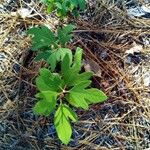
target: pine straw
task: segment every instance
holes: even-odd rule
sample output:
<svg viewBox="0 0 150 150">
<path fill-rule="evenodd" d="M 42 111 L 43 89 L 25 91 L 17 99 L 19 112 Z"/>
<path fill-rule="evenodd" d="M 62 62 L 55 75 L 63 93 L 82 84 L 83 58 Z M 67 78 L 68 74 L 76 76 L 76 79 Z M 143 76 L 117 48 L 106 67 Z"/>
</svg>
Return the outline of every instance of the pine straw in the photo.
<svg viewBox="0 0 150 150">
<path fill-rule="evenodd" d="M 49 118 L 39 117 L 33 114 L 32 109 L 36 101 L 34 97 L 36 90 L 34 83 L 34 79 L 37 75 L 40 67 L 45 65 L 43 62 L 39 63 L 34 62 L 33 59 L 35 54 L 30 51 L 30 41 L 28 37 L 25 37 L 24 31 L 31 25 L 48 24 L 53 28 L 55 25 L 45 18 L 46 18 L 42 8 L 37 2 L 33 4 L 35 11 L 36 17 L 23 19 L 17 16 L 14 17 L 9 15 L 10 12 L 4 12 L 0 14 L 2 18 L 2 31 L 4 31 L 0 39 L 1 43 L 0 47 L 2 52 L 6 55 L 6 61 L 1 62 L 5 69 L 1 77 L 1 89 L 0 93 L 1 103 L 1 121 L 0 128 L 1 132 L 0 145 L 2 149 L 63 149 L 98 149 L 103 150 L 108 149 L 121 150 L 128 149 L 132 150 L 137 149 L 137 150 L 150 148 L 150 113 L 149 88 L 140 83 L 135 80 L 134 75 L 131 70 L 137 66 L 141 69 L 143 65 L 147 67 L 150 65 L 148 62 L 150 54 L 148 48 L 144 47 L 143 55 L 148 56 L 144 61 L 137 65 L 133 64 L 129 65 L 125 64 L 125 51 L 131 48 L 131 43 L 134 41 L 139 44 L 143 44 L 142 39 L 150 34 L 150 21 L 142 18 L 129 18 L 125 12 L 120 9 L 120 5 L 109 3 L 109 1 L 99 1 L 101 5 L 97 4 L 95 12 L 91 13 L 89 18 L 83 17 L 83 19 L 76 22 L 78 29 L 74 33 L 75 38 L 73 43 L 68 46 L 74 49 L 77 45 L 84 49 L 84 60 L 89 63 L 92 61 L 95 65 L 99 66 L 101 73 L 93 78 L 93 86 L 100 88 L 107 93 L 109 100 L 103 104 L 100 104 L 92 106 L 89 111 L 76 110 L 79 116 L 79 122 L 74 124 L 73 137 L 70 144 L 67 146 L 62 145 L 57 138 L 52 122 L 52 115 Z M 15 4 L 13 8 L 26 5 L 22 0 L 20 4 L 18 1 L 18 6 Z M 109 19 L 105 17 L 109 15 Z M 92 12 L 92 7 L 89 8 Z"/>
</svg>

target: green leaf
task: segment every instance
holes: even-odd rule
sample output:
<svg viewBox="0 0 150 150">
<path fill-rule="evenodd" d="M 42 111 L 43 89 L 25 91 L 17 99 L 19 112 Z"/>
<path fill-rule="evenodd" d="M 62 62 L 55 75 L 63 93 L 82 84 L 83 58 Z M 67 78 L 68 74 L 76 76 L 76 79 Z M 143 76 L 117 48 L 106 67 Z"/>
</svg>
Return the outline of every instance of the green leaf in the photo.
<svg viewBox="0 0 150 150">
<path fill-rule="evenodd" d="M 58 9 L 63 9 L 63 4 L 62 4 L 59 2 L 55 2 L 56 5 Z"/>
<path fill-rule="evenodd" d="M 33 39 L 32 44 L 32 50 L 35 51 L 36 51 L 44 47 L 47 47 L 54 44 L 55 46 L 56 39 L 54 34 L 48 27 L 44 26 L 39 26 L 41 27 L 34 27 L 30 29 L 29 29 L 27 33 L 30 35 L 32 35 L 32 41 Z"/>
<path fill-rule="evenodd" d="M 76 122 L 78 118 L 76 113 L 67 105 L 63 105 L 63 112 L 65 116 L 69 119 L 69 118 L 74 122 Z"/>
<path fill-rule="evenodd" d="M 82 49 L 78 47 L 77 46 L 76 52 L 74 56 L 74 62 L 72 68 L 78 71 L 78 73 L 81 69 L 82 65 L 82 57 L 83 49 Z"/>
<path fill-rule="evenodd" d="M 58 108 L 56 112 L 55 113 L 54 120 L 54 124 L 59 124 L 60 119 L 61 120 L 63 114 L 62 107 L 62 103 Z"/>
<path fill-rule="evenodd" d="M 63 143 L 67 145 L 69 142 L 71 138 L 72 133 L 72 129 L 69 121 L 63 112 L 63 108 L 61 104 L 56 112 L 54 119 L 54 123 L 57 133 L 57 134 L 59 138 L 62 142 Z"/>
<path fill-rule="evenodd" d="M 75 86 L 70 90 L 68 96 L 67 94 L 67 99 L 70 104 L 76 107 L 80 107 L 87 110 L 89 104 L 93 104 L 105 101 L 107 98 L 107 96 L 101 91 L 97 89 L 93 88 L 89 89 L 84 89 L 87 88 L 89 86 L 90 82 L 88 81 L 86 82 L 82 82 L 79 84 Z"/>
<path fill-rule="evenodd" d="M 51 73 L 48 69 L 44 68 L 40 69 L 40 77 L 39 75 L 36 79 L 36 83 L 37 87 L 39 90 L 40 91 L 49 91 L 47 90 L 54 91 L 60 91 L 62 87 L 62 81 L 60 75 L 58 74 Z"/>
<path fill-rule="evenodd" d="M 92 104 L 102 102 L 106 100 L 107 100 L 107 98 L 106 93 L 105 95 L 103 91 L 102 93 L 102 91 L 95 88 L 90 88 L 92 89 L 87 89 L 85 95 L 85 99 L 87 99 L 89 104 Z"/>
<path fill-rule="evenodd" d="M 39 53 L 38 53 L 34 60 L 36 61 L 40 61 L 43 60 L 47 61 L 47 60 L 51 54 L 51 52 L 49 51 L 43 51 Z"/>
<path fill-rule="evenodd" d="M 83 92 L 84 88 L 88 87 L 90 85 L 91 81 L 84 81 L 86 82 L 81 82 L 81 83 L 73 87 L 69 92 L 71 94 L 68 94 L 66 99 L 67 99 L 70 104 L 76 107 L 80 107 L 86 110 L 88 109 L 88 104 L 85 99 L 84 96 L 84 94 L 80 92 Z"/>
<path fill-rule="evenodd" d="M 61 64 L 61 72 L 63 77 L 66 84 L 66 85 L 70 86 L 74 85 L 71 83 L 76 81 L 74 80 L 76 80 L 79 73 L 78 72 L 80 71 L 81 67 L 81 59 L 82 51 L 80 54 L 79 50 L 77 50 L 74 58 L 74 63 L 71 68 L 72 58 L 70 58 L 70 57 L 66 55 L 62 61 Z"/>
<path fill-rule="evenodd" d="M 79 15 L 79 11 L 77 9 L 73 9 L 72 12 L 73 15 L 76 19 Z"/>
<path fill-rule="evenodd" d="M 84 0 L 77 0 L 80 8 L 81 10 L 85 10 L 86 6 L 86 1 Z"/>
<path fill-rule="evenodd" d="M 70 3 L 75 6 L 79 5 L 78 4 L 78 0 L 70 0 Z"/>
<path fill-rule="evenodd" d="M 55 114 L 54 119 L 54 123 L 58 137 L 64 144 L 68 144 L 71 138 L 72 132 L 70 121 L 75 122 L 77 121 L 77 114 L 67 105 L 62 103 L 67 99 L 68 103 L 75 107 L 84 108 L 82 109 L 88 110 L 90 104 L 93 104 L 105 101 L 107 97 L 103 92 L 99 90 L 94 88 L 90 88 L 91 83 L 90 79 L 93 74 L 92 72 L 88 72 L 80 73 L 81 72 L 82 62 L 82 49 L 78 48 L 77 49 L 73 60 L 71 50 L 64 48 L 59 48 L 59 49 L 53 52 L 47 60 L 51 65 L 51 70 L 54 70 L 56 66 L 57 62 L 61 61 L 61 74 L 55 73 L 53 73 L 49 70 L 45 68 L 40 69 L 40 74 L 36 79 L 36 83 L 37 87 L 40 92 L 41 93 L 36 94 L 36 97 L 41 100 L 38 101 L 33 109 L 36 114 L 48 116 L 54 111 L 57 101 L 58 98 L 60 100 L 60 104 Z"/>
<path fill-rule="evenodd" d="M 72 86 L 73 84 L 72 82 L 74 82 L 74 80 L 76 80 L 77 77 L 76 76 L 77 76 L 77 74 L 76 71 L 71 68 L 69 68 L 69 69 L 66 67 L 66 71 L 65 71 L 65 68 L 63 69 L 63 73 L 62 75 L 65 83 L 69 87 Z M 68 69 L 68 70 L 67 69 Z"/>
<path fill-rule="evenodd" d="M 36 96 L 41 99 L 43 100 L 38 101 L 34 107 L 33 110 L 36 114 L 42 115 L 49 116 L 51 112 L 53 112 L 56 106 L 56 102 L 58 94 L 58 93 L 51 91 L 44 91 L 40 93 Z"/>
<path fill-rule="evenodd" d="M 72 11 L 75 7 L 71 2 L 70 0 L 61 0 L 63 1 L 56 2 L 56 6 L 57 14 L 58 17 L 62 17 L 60 18 L 63 19 L 67 16 L 68 13 L 69 15 L 69 12 L 73 12 Z"/>
<path fill-rule="evenodd" d="M 56 9 L 56 7 L 55 0 L 49 0 L 47 3 L 47 12 L 50 13 L 54 10 Z"/>
<path fill-rule="evenodd" d="M 68 42 L 69 42 L 72 37 L 72 34 L 71 33 L 75 27 L 76 26 L 69 24 L 71 25 L 68 25 L 62 28 L 59 28 L 57 32 L 59 42 L 64 48 L 66 44 Z"/>
<path fill-rule="evenodd" d="M 67 54 L 70 60 L 70 64 L 72 60 L 72 53 L 70 49 L 64 48 L 59 48 L 59 49 L 53 52 L 50 56 L 47 61 L 50 65 L 52 71 L 54 71 L 56 67 L 57 62 L 62 61 L 66 54 Z"/>
<path fill-rule="evenodd" d="M 74 76 L 74 80 L 71 80 L 73 81 L 68 84 L 69 86 L 73 86 L 81 83 L 82 82 L 87 81 L 92 77 L 93 73 L 91 72 L 83 72 L 85 73 L 77 74 L 78 75 Z"/>
<path fill-rule="evenodd" d="M 68 57 L 70 56 L 67 54 L 66 54 L 61 63 L 61 72 L 63 76 L 64 74 L 64 77 L 68 75 L 69 72 L 70 66 L 72 63 L 72 57 Z"/>
<path fill-rule="evenodd" d="M 70 92 L 69 99 L 69 103 L 71 104 L 75 103 L 74 107 L 75 106 L 76 107 L 77 106 L 86 110 L 88 110 L 89 106 L 88 108 L 88 104 L 84 98 L 84 96 L 83 95 L 76 92 Z"/>
<path fill-rule="evenodd" d="M 42 101 L 37 102 L 33 109 L 34 113 L 39 114 L 37 115 L 42 115 L 49 116 L 50 112 L 51 114 L 50 103 L 48 103 L 44 101 L 40 100 Z"/>
<path fill-rule="evenodd" d="M 93 74 L 94 73 L 88 72 L 80 74 L 79 73 L 81 69 L 82 63 L 81 64 L 82 56 L 82 50 L 81 48 L 77 48 L 74 58 L 74 61 L 71 67 L 70 62 L 72 62 L 72 59 L 71 59 L 67 56 L 66 55 L 61 64 L 61 71 L 63 78 L 65 82 L 68 86 L 73 86 L 79 83 L 89 79 Z"/>
<path fill-rule="evenodd" d="M 68 95 L 65 95 L 65 99 L 69 102 L 68 103 L 77 108 L 81 107 L 79 106 L 78 105 L 73 99 L 70 99 L 70 94 L 66 94 Z"/>
<path fill-rule="evenodd" d="M 91 82 L 90 80 L 86 80 L 86 81 L 81 82 L 73 87 L 70 91 L 77 91 L 77 92 L 86 88 L 90 86 Z"/>
</svg>

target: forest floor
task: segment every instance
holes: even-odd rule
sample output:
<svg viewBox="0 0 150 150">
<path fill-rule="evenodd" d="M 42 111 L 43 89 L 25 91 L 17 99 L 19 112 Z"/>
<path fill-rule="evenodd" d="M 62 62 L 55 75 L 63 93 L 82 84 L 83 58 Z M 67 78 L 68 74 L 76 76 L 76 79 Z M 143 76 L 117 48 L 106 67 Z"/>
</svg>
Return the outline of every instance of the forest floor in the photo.
<svg viewBox="0 0 150 150">
<path fill-rule="evenodd" d="M 137 1 L 128 1 L 128 3 L 100 0 L 96 2 L 89 1 L 87 10 L 77 20 L 67 19 L 65 23 L 74 21 L 77 29 L 73 32 L 74 38 L 68 47 L 72 49 L 77 46 L 84 48 L 84 69 L 88 71 L 93 71 L 95 74 L 93 78 L 93 86 L 101 89 L 106 93 L 109 98 L 105 103 L 92 106 L 88 111 L 78 110 L 76 111 L 79 116 L 79 121 L 73 125 L 73 135 L 71 141 L 68 146 L 63 145 L 57 138 L 55 129 L 51 117 L 45 118 L 37 116 L 31 111 L 35 103 L 35 94 L 36 90 L 33 79 L 37 76 L 39 68 L 44 64 L 41 62 L 34 62 L 35 53 L 31 52 L 31 39 L 27 37 L 26 32 L 30 27 L 38 25 L 48 25 L 54 32 L 59 23 L 58 18 L 53 15 L 46 14 L 45 6 L 41 4 L 38 0 L 1 0 L 0 7 L 0 150 L 43 150 L 62 149 L 66 150 L 77 149 L 85 150 L 89 149 L 105 150 L 109 149 L 114 150 L 150 150 L 150 14 L 143 16 L 130 16 L 128 12 L 128 8 L 134 5 L 134 7 L 143 5 L 146 8 L 150 8 L 150 4 L 141 0 Z"/>
</svg>

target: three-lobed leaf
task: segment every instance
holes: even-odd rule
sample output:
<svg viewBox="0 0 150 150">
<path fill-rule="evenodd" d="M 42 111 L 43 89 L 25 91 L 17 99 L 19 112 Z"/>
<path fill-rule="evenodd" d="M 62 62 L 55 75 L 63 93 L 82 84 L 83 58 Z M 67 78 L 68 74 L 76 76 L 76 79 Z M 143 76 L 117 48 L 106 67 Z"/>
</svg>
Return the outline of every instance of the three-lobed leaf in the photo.
<svg viewBox="0 0 150 150">
<path fill-rule="evenodd" d="M 67 145 L 69 142 L 72 134 L 72 130 L 70 122 L 69 118 L 70 119 L 75 122 L 76 120 L 77 122 L 77 116 L 73 110 L 70 110 L 72 109 L 67 106 L 68 105 L 61 104 L 57 110 L 54 117 L 54 123 L 57 133 L 57 134 L 59 138 L 63 143 Z"/>
<path fill-rule="evenodd" d="M 72 88 L 69 92 L 68 96 L 67 97 L 69 103 L 76 107 L 80 107 L 86 110 L 88 109 L 88 105 L 91 104 L 93 104 L 105 101 L 107 98 L 107 97 L 102 91 L 95 88 L 88 88 L 89 84 L 90 86 L 90 81 L 86 80 L 88 81 L 84 80 L 86 81 L 80 83 Z"/>
</svg>

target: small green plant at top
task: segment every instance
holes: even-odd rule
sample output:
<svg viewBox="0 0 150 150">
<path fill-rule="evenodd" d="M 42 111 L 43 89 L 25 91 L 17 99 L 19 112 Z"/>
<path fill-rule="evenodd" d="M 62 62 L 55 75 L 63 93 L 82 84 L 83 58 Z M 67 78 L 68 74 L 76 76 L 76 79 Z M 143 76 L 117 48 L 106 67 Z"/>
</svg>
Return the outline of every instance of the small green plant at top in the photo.
<svg viewBox="0 0 150 150">
<path fill-rule="evenodd" d="M 70 25 L 65 26 L 61 28 L 58 28 L 57 32 L 56 34 L 49 29 L 48 27 L 44 26 L 34 27 L 28 30 L 28 34 L 31 35 L 32 35 L 32 51 L 36 51 L 38 53 L 35 59 L 36 61 L 45 60 L 51 66 L 51 70 L 54 71 L 57 62 L 60 61 L 64 58 L 65 54 L 67 54 L 71 55 L 71 51 L 68 49 L 62 47 L 65 47 L 68 42 L 69 42 L 72 37 L 72 35 L 71 33 L 75 27 L 75 26 L 70 24 Z"/>
<path fill-rule="evenodd" d="M 85 10 L 86 6 L 86 1 L 84 0 L 42 0 L 43 3 L 47 5 L 47 9 L 48 13 L 50 13 L 54 11 L 54 10 L 56 11 L 56 15 L 62 19 L 66 17 L 69 13 L 76 17 L 79 15 L 79 11 L 81 10 L 81 11 Z"/>
<path fill-rule="evenodd" d="M 85 110 L 88 110 L 90 104 L 93 104 L 105 101 L 107 97 L 102 91 L 95 88 L 91 88 L 90 86 L 91 82 L 90 78 L 92 77 L 93 73 L 91 72 L 85 72 L 81 73 L 82 61 L 82 50 L 81 48 L 77 48 L 76 52 L 73 59 L 72 52 L 71 55 L 67 53 L 62 60 L 60 66 L 61 64 L 61 71 L 57 73 L 53 73 L 48 69 L 44 68 L 40 69 L 40 74 L 36 79 L 36 85 L 39 91 L 40 92 L 36 94 L 36 96 L 39 100 L 35 105 L 33 109 L 36 114 L 41 115 L 48 116 L 53 112 L 55 112 L 54 119 L 54 123 L 58 137 L 64 144 L 68 144 L 71 138 L 72 132 L 71 122 L 76 122 L 77 120 L 77 115 L 73 109 L 72 108 L 72 107 L 81 108 Z"/>
</svg>

